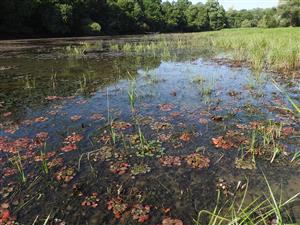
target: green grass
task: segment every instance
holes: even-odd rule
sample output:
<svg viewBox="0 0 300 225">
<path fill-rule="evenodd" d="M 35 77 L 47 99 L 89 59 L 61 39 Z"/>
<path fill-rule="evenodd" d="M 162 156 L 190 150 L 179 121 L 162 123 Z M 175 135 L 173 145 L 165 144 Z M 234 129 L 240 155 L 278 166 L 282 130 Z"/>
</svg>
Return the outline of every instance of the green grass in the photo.
<svg viewBox="0 0 300 225">
<path fill-rule="evenodd" d="M 130 107 L 132 112 L 134 112 L 135 108 L 136 96 L 136 84 L 135 80 L 130 80 L 128 90 L 128 96 Z"/>
<path fill-rule="evenodd" d="M 300 30 L 297 28 L 279 28 L 271 29 L 251 28 L 249 29 L 234 29 L 218 31 L 212 37 L 212 42 L 214 46 L 222 49 L 227 52 L 233 52 L 233 58 L 236 60 L 244 60 L 249 62 L 253 69 L 260 69 L 264 68 L 284 72 L 298 69 L 300 65 Z"/>
<path fill-rule="evenodd" d="M 27 179 L 25 173 L 22 162 L 22 159 L 19 152 L 18 152 L 17 156 L 14 156 L 14 157 L 10 159 L 10 161 L 15 168 L 19 175 L 20 179 L 22 183 L 26 183 Z"/>
<path fill-rule="evenodd" d="M 203 225 L 202 221 L 206 220 L 205 224 L 212 225 L 220 225 L 224 224 L 235 225 L 266 225 L 270 224 L 270 218 L 276 218 L 278 225 L 288 224 L 292 224 L 294 222 L 288 220 L 290 219 L 284 217 L 284 210 L 292 203 L 298 200 L 300 193 L 296 194 L 287 200 L 283 202 L 281 198 L 277 199 L 267 179 L 264 174 L 264 176 L 268 192 L 262 196 L 254 198 L 250 203 L 246 204 L 246 201 L 248 193 L 248 182 L 244 192 L 239 201 L 237 199 L 237 195 L 234 196 L 232 201 L 226 201 L 226 203 L 221 206 L 220 205 L 221 194 L 218 190 L 217 204 L 212 211 L 206 210 L 202 210 L 198 213 L 198 217 L 194 221 L 196 225 Z"/>
<path fill-rule="evenodd" d="M 276 89 L 283 94 L 284 94 L 289 102 L 293 107 L 295 111 L 296 115 L 300 116 L 300 107 L 287 93 L 282 87 L 280 87 L 278 83 L 273 79 L 273 84 Z"/>
<path fill-rule="evenodd" d="M 273 70 L 285 73 L 289 71 L 300 69 L 300 29 L 296 28 L 276 28 L 272 29 L 256 28 L 247 28 L 243 29 L 226 29 L 219 31 L 195 33 L 167 34 L 149 36 L 145 36 L 138 44 L 128 43 L 116 44 L 118 43 L 110 43 L 110 50 L 115 51 L 121 51 L 126 54 L 130 54 L 134 53 L 138 55 L 146 54 L 167 59 L 176 56 L 176 52 L 184 51 L 186 55 L 195 51 L 202 52 L 208 50 L 212 51 L 216 54 L 221 53 L 225 53 L 236 62 L 248 62 L 252 69 L 259 72 L 264 69 Z"/>
</svg>

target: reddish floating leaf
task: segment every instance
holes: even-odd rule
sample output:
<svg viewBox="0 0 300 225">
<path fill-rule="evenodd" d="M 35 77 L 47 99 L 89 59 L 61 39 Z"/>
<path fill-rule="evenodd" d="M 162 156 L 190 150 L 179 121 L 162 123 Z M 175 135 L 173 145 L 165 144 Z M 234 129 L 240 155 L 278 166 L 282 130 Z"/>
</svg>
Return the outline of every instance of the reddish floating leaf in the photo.
<svg viewBox="0 0 300 225">
<path fill-rule="evenodd" d="M 160 109 L 160 110 L 165 112 L 170 111 L 175 108 L 177 107 L 173 104 L 165 103 L 166 104 L 161 104 L 159 105 Z"/>
<path fill-rule="evenodd" d="M 184 141 L 185 142 L 189 142 L 191 138 L 189 133 L 184 133 L 180 136 L 180 140 Z"/>
<path fill-rule="evenodd" d="M 121 162 L 117 162 L 113 164 L 110 167 L 110 171 L 113 173 L 120 175 L 122 175 L 126 173 L 129 167 L 129 164 L 127 163 Z"/>
<path fill-rule="evenodd" d="M 5 117 L 8 117 L 12 115 L 12 112 L 5 112 L 7 113 L 3 113 L 4 118 Z"/>
<path fill-rule="evenodd" d="M 79 115 L 75 115 L 70 117 L 71 121 L 75 122 L 81 119 L 81 116 Z"/>
<path fill-rule="evenodd" d="M 98 198 L 98 194 L 95 192 L 90 196 L 85 197 L 85 200 L 80 204 L 83 206 L 88 206 L 94 208 L 96 208 L 98 206 L 98 202 L 101 200 Z"/>
<path fill-rule="evenodd" d="M 163 218 L 162 225 L 183 225 L 183 222 L 179 219 L 173 219 L 169 217 L 168 217 L 164 219 Z"/>
<path fill-rule="evenodd" d="M 177 156 L 165 156 L 159 159 L 159 160 L 162 165 L 162 166 L 169 167 L 176 166 L 180 166 L 181 164 L 181 158 Z"/>
<path fill-rule="evenodd" d="M 207 125 L 208 124 L 208 120 L 203 118 L 200 118 L 199 121 L 199 123 L 203 125 Z"/>
<path fill-rule="evenodd" d="M 199 168 L 197 169 L 207 168 L 209 166 L 210 160 L 206 157 L 203 156 L 198 153 L 194 153 L 189 155 L 186 157 L 186 160 L 187 164 L 193 168 Z"/>
<path fill-rule="evenodd" d="M 131 214 L 134 220 L 138 220 L 138 222 L 143 223 L 149 220 L 150 218 L 149 214 L 150 212 L 150 206 L 148 205 L 144 205 L 146 206 L 139 204 L 135 204 L 137 205 L 134 205 L 131 211 Z"/>
<path fill-rule="evenodd" d="M 34 122 L 39 123 L 41 123 L 46 121 L 49 119 L 46 117 L 38 117 L 34 119 Z"/>
<path fill-rule="evenodd" d="M 77 149 L 77 145 L 75 144 L 71 144 L 67 145 L 61 148 L 61 151 L 66 152 L 68 152 L 73 151 Z"/>
<path fill-rule="evenodd" d="M 212 142 L 216 148 L 221 148 L 226 150 L 230 149 L 234 147 L 234 145 L 231 141 L 227 140 L 225 140 L 223 136 L 220 136 L 216 138 L 212 138 Z"/>
<path fill-rule="evenodd" d="M 103 115 L 98 113 L 95 113 L 93 114 L 92 115 L 90 118 L 90 119 L 95 120 L 100 120 L 104 119 Z"/>
<path fill-rule="evenodd" d="M 63 97 L 55 96 L 47 96 L 45 99 L 49 101 L 60 99 Z"/>
<path fill-rule="evenodd" d="M 120 219 L 122 217 L 122 213 L 124 213 L 128 207 L 129 206 L 125 203 L 124 203 L 122 198 L 118 197 L 117 198 L 113 198 L 107 202 L 107 209 L 113 211 L 113 213 L 115 217 L 115 218 Z"/>
</svg>

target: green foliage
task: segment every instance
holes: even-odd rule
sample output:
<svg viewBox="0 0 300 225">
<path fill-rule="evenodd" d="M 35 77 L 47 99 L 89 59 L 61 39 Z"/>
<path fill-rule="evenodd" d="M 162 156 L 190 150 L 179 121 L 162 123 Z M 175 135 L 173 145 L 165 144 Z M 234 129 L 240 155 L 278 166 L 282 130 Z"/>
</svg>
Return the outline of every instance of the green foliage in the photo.
<svg viewBox="0 0 300 225">
<path fill-rule="evenodd" d="M 278 14 L 280 18 L 280 25 L 285 26 L 299 26 L 300 24 L 300 0 L 286 0 L 284 1 L 280 1 L 280 4 L 278 8 Z"/>
<path fill-rule="evenodd" d="M 252 27 L 251 21 L 247 19 L 246 19 L 241 23 L 241 27 L 243 28 L 247 28 Z"/>
<path fill-rule="evenodd" d="M 95 34 L 99 34 L 101 31 L 101 27 L 99 23 L 95 22 L 90 19 L 87 19 L 83 20 L 83 26 L 84 34 L 91 35 Z"/>
<path fill-rule="evenodd" d="M 208 10 L 209 24 L 211 29 L 214 30 L 220 30 L 220 29 L 224 28 L 226 19 L 225 15 L 225 11 L 222 5 L 221 6 L 217 0 L 208 0 L 206 4 L 207 10 Z"/>
<path fill-rule="evenodd" d="M 195 5 L 190 5 L 187 9 L 185 13 L 187 20 L 188 28 L 190 31 L 197 30 L 208 30 L 209 28 L 209 20 L 207 8 L 203 4 L 199 3 Z"/>
<path fill-rule="evenodd" d="M 277 27 L 300 26 L 300 0 L 289 0 L 281 1 L 277 8 L 264 9 L 238 10 L 230 9 L 226 12 L 218 0 L 208 0 L 205 4 L 201 3 L 193 4 L 188 0 L 163 1 L 161 0 L 0 0 L 0 30 L 1 34 L 14 34 L 12 35 L 29 34 L 34 35 L 45 34 L 49 36 L 83 35 L 114 34 L 132 34 L 150 32 L 183 32 L 187 31 L 192 32 L 196 31 L 219 30 L 224 28 L 255 27 L 270 28 Z"/>
<path fill-rule="evenodd" d="M 266 16 L 262 16 L 264 17 L 259 21 L 257 26 L 261 28 L 273 28 L 277 27 L 277 22 L 274 16 L 270 15 L 264 15 Z"/>
</svg>

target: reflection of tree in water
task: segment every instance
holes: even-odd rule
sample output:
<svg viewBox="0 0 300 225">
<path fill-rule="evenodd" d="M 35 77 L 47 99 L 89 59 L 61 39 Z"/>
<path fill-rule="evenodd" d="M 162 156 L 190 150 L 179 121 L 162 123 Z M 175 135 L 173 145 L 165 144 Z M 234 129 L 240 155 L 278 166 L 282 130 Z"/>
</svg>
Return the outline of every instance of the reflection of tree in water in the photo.
<svg viewBox="0 0 300 225">
<path fill-rule="evenodd" d="M 154 68 L 158 67 L 160 63 L 160 59 L 156 58 L 124 57 L 114 57 L 95 60 L 95 59 L 64 60 L 62 59 L 56 60 L 52 59 L 46 60 L 16 59 L 18 60 L 4 60 L 5 65 L 14 66 L 18 67 L 1 74 L 1 91 L 0 100 L 5 102 L 5 110 L 12 111 L 16 111 L 20 115 L 28 108 L 34 109 L 36 107 L 40 106 L 47 96 L 59 96 L 64 97 L 76 95 L 80 95 L 88 97 L 94 92 L 101 88 L 117 83 L 119 80 L 128 78 L 128 71 L 132 76 L 136 76 L 138 68 Z"/>
</svg>

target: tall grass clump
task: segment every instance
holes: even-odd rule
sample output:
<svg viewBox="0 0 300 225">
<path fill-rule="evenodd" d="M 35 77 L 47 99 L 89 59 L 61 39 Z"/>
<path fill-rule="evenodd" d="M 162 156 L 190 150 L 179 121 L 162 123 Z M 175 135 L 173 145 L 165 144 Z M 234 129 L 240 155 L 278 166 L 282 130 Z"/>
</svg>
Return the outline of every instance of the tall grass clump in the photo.
<svg viewBox="0 0 300 225">
<path fill-rule="evenodd" d="M 211 225 L 219 225 L 223 224 L 232 225 L 261 225 L 276 224 L 280 225 L 287 224 L 293 224 L 294 221 L 290 221 L 289 215 L 286 218 L 284 213 L 289 205 L 295 201 L 299 200 L 300 193 L 296 194 L 287 200 L 283 202 L 281 198 L 277 199 L 266 177 L 265 178 L 266 185 L 269 192 L 260 197 L 257 197 L 249 203 L 247 205 L 245 200 L 247 199 L 248 191 L 248 182 L 243 195 L 240 201 L 238 201 L 235 195 L 233 199 L 229 204 L 221 206 L 220 202 L 221 194 L 219 190 L 218 193 L 217 204 L 213 211 L 206 210 L 202 210 L 198 213 L 198 217 L 194 221 L 196 225 L 202 225 L 206 224 Z M 201 222 L 205 220 L 205 223 Z"/>
<path fill-rule="evenodd" d="M 253 28 L 249 29 L 236 29 L 224 30 L 216 32 L 210 37 L 213 39 L 212 43 L 214 47 L 218 48 L 226 52 L 231 52 L 233 59 L 241 61 L 242 60 L 248 61 L 254 69 L 263 69 L 265 65 L 267 69 L 285 72 L 299 69 L 300 65 L 300 30 L 295 28 L 280 28 L 272 29 Z"/>
<path fill-rule="evenodd" d="M 94 46 L 91 43 L 87 42 L 80 42 L 80 44 L 79 45 L 73 46 L 71 45 L 66 47 L 65 49 L 67 56 L 72 57 L 81 57 L 85 56 L 87 50 L 91 49 Z"/>
<path fill-rule="evenodd" d="M 20 179 L 22 183 L 25 183 L 27 180 L 23 166 L 22 161 L 22 159 L 19 153 L 18 152 L 17 156 L 14 156 L 14 157 L 10 159 L 10 161 L 15 168 L 19 175 Z"/>
</svg>

